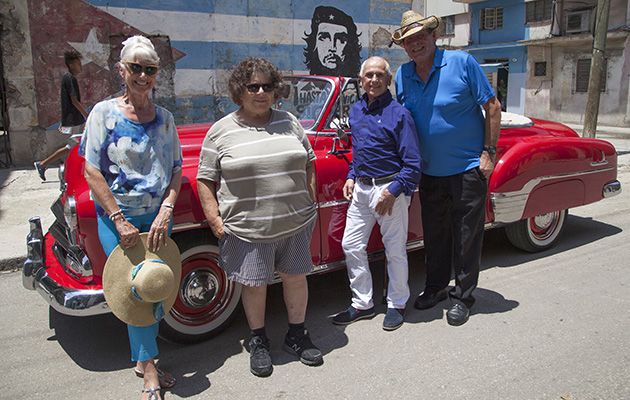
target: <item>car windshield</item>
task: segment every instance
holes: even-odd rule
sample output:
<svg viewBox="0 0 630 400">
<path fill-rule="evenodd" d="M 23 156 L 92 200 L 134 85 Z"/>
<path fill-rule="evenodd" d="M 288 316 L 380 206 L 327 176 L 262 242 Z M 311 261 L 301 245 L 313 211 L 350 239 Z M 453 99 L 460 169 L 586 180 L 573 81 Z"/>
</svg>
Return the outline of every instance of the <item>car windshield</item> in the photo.
<svg viewBox="0 0 630 400">
<path fill-rule="evenodd" d="M 333 87 L 331 82 L 327 80 L 319 78 L 301 77 L 286 77 L 284 80 L 284 91 L 281 97 L 276 104 L 276 108 L 292 113 L 300 122 L 305 129 L 313 129 L 320 118 L 330 98 Z"/>
</svg>

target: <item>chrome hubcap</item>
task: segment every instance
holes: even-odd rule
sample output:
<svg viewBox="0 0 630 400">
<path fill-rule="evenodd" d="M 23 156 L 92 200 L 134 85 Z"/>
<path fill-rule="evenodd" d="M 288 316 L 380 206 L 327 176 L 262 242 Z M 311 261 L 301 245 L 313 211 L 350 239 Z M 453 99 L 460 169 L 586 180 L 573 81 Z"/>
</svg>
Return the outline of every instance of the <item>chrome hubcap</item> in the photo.
<svg viewBox="0 0 630 400">
<path fill-rule="evenodd" d="M 546 214 L 537 216 L 534 218 L 534 222 L 537 227 L 542 230 L 544 230 L 552 226 L 556 216 L 556 213 L 550 213 Z"/>
<path fill-rule="evenodd" d="M 181 297 L 183 301 L 188 307 L 195 308 L 201 308 L 206 306 L 212 302 L 215 298 L 219 288 L 219 283 L 217 278 L 209 271 L 201 271 L 197 270 L 187 275 L 183 283 L 181 291 Z"/>
</svg>

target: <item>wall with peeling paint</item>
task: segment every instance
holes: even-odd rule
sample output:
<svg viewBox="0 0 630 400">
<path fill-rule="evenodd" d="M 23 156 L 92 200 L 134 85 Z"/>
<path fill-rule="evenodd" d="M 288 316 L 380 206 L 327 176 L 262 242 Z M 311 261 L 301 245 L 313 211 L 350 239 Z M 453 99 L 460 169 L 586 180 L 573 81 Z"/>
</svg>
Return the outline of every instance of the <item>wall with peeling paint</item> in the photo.
<svg viewBox="0 0 630 400">
<path fill-rule="evenodd" d="M 235 108 L 227 96 L 226 82 L 231 68 L 245 57 L 256 56 L 268 58 L 286 73 L 308 73 L 305 63 L 305 39 L 311 32 L 313 13 L 318 6 L 329 6 L 341 10 L 353 19 L 361 47 L 360 60 L 375 54 L 386 57 L 394 70 L 408 58 L 400 46 L 389 47 L 391 31 L 399 27 L 402 12 L 412 8 L 423 12 L 423 2 L 416 0 L 337 0 L 333 2 L 314 0 L 250 0 L 189 2 L 185 0 L 140 0 L 132 2 L 124 0 L 8 0 L 1 3 L 3 28 L 2 45 L 4 50 L 5 76 L 10 89 L 11 139 L 15 164 L 25 165 L 42 158 L 63 144 L 63 137 L 55 133 L 59 118 L 59 82 L 64 70 L 63 51 L 75 48 L 84 54 L 83 71 L 78 77 L 83 103 L 89 105 L 119 93 L 122 87 L 115 67 L 122 39 L 133 34 L 142 34 L 150 37 L 158 49 L 162 61 L 155 101 L 171 110 L 179 123 L 201 122 L 217 119 Z"/>
</svg>

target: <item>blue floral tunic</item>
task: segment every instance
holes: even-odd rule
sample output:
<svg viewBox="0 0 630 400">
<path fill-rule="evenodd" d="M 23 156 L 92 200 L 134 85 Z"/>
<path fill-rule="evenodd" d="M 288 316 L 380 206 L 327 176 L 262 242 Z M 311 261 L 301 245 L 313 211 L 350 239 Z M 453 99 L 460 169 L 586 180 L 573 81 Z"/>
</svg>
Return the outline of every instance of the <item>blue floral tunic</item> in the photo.
<svg viewBox="0 0 630 400">
<path fill-rule="evenodd" d="M 89 114 L 81 145 L 82 152 L 88 164 L 100 170 L 123 213 L 128 216 L 148 214 L 157 211 L 174 173 L 180 170 L 182 165 L 182 156 L 180 144 L 172 114 L 168 110 L 156 105 L 156 116 L 153 121 L 146 123 L 139 123 L 126 118 L 118 106 L 116 98 L 98 103 Z M 98 214 L 103 214 L 102 207 L 97 207 Z"/>
</svg>

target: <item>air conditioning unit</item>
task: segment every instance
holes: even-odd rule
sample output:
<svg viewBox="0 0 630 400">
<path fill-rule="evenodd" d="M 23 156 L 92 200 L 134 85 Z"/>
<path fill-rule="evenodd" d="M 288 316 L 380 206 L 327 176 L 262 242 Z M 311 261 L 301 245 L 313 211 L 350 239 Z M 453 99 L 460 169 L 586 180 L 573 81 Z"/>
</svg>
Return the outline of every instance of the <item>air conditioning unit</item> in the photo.
<svg viewBox="0 0 630 400">
<path fill-rule="evenodd" d="M 591 30 L 591 26 L 590 19 L 591 11 L 589 8 L 588 10 L 572 11 L 567 12 L 566 17 L 566 33 L 577 33 L 588 32 Z"/>
</svg>

